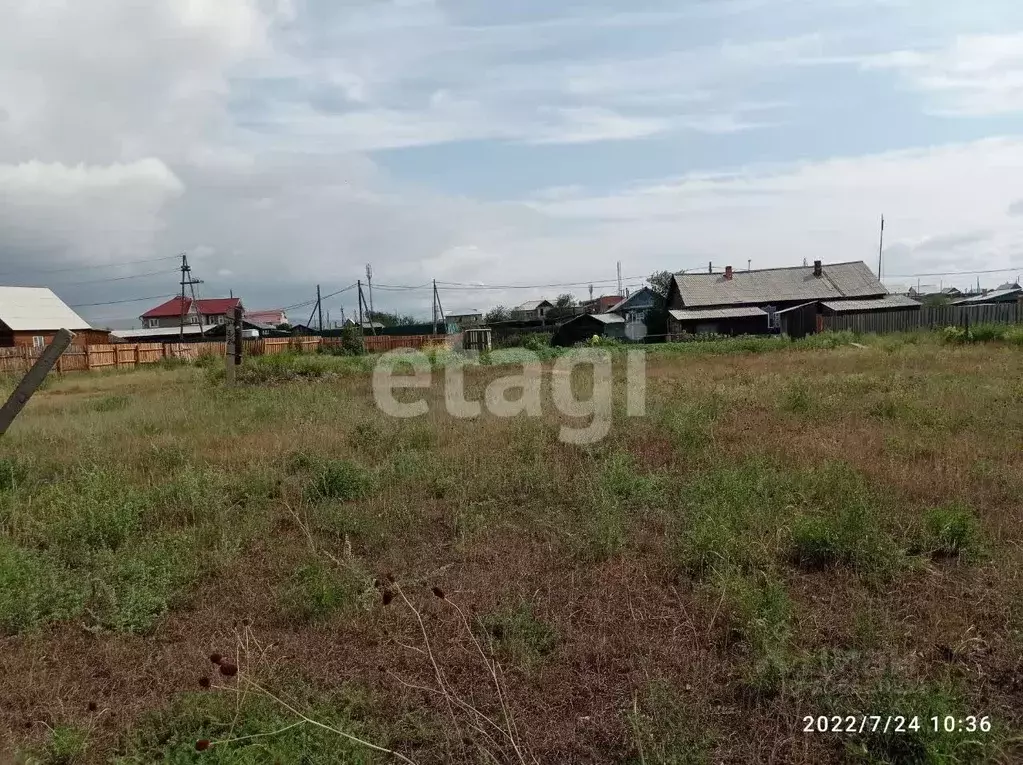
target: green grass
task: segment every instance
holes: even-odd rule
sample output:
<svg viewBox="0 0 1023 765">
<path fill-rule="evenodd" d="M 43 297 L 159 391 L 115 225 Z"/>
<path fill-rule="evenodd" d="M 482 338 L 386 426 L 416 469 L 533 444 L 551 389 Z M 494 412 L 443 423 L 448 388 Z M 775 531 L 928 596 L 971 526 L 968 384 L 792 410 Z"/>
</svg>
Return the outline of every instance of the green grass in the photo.
<svg viewBox="0 0 1023 765">
<path fill-rule="evenodd" d="M 713 735 L 705 726 L 695 721 L 696 711 L 686 704 L 681 694 L 665 681 L 656 681 L 648 684 L 641 694 L 637 694 L 627 715 L 634 753 L 628 760 L 629 765 L 640 765 L 657 763 L 663 765 L 710 765 L 714 762 L 712 754 Z"/>
<path fill-rule="evenodd" d="M 521 603 L 481 617 L 481 624 L 487 636 L 492 642 L 499 654 L 519 665 L 527 665 L 545 659 L 555 652 L 559 641 L 557 630 L 550 624 L 537 616 L 532 606 L 527 603 Z"/>
<path fill-rule="evenodd" d="M 925 534 L 922 547 L 933 555 L 944 557 L 961 557 L 965 559 L 976 557 L 982 551 L 981 532 L 980 525 L 973 509 L 961 503 L 954 502 L 930 509 L 924 516 Z"/>
<path fill-rule="evenodd" d="M 277 762 L 360 765 L 393 762 L 390 758 L 351 741 L 338 733 L 308 724 L 293 726 L 301 719 L 274 701 L 257 693 L 250 693 L 240 707 L 236 707 L 233 694 L 220 692 L 182 694 L 166 711 L 153 714 L 123 743 L 120 754 L 112 760 L 118 765 L 148 765 L 153 762 L 186 765 L 193 763 L 219 763 L 225 765 L 259 765 Z M 318 692 L 294 681 L 279 692 L 287 703 L 318 723 L 381 746 L 405 747 L 418 733 L 414 719 L 391 731 L 374 722 L 373 702 L 368 694 L 350 686 L 331 692 Z M 196 744 L 201 741 L 211 742 L 207 749 L 198 752 Z"/>
<path fill-rule="evenodd" d="M 297 568 L 288 580 L 279 587 L 279 597 L 282 613 L 289 622 L 296 623 L 323 622 L 337 614 L 350 614 L 368 606 L 374 594 L 371 579 L 354 562 L 342 567 L 318 558 L 313 559 Z"/>
<path fill-rule="evenodd" d="M 345 460 L 334 460 L 324 465 L 309 485 L 306 493 L 311 499 L 349 501 L 364 498 L 373 490 L 374 480 L 371 473 L 355 463 Z"/>
</svg>

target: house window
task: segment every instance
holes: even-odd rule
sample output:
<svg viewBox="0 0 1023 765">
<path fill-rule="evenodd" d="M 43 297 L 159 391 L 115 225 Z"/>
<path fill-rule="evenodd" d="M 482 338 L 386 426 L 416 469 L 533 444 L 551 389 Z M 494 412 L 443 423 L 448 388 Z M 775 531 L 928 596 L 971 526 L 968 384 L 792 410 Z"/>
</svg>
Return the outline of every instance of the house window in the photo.
<svg viewBox="0 0 1023 765">
<path fill-rule="evenodd" d="M 150 328 L 159 328 L 159 319 L 155 318 L 151 318 L 147 320 L 147 326 Z"/>
<path fill-rule="evenodd" d="M 45 336 L 33 336 L 32 343 L 34 348 L 42 348 L 45 344 Z"/>
<path fill-rule="evenodd" d="M 223 325 L 225 322 L 225 317 L 224 315 L 220 315 L 218 316 L 217 317 L 217 322 L 215 322 L 219 325 Z"/>
<path fill-rule="evenodd" d="M 191 324 L 197 324 L 198 322 L 199 317 L 194 314 L 192 314 L 188 316 L 188 323 Z"/>
</svg>

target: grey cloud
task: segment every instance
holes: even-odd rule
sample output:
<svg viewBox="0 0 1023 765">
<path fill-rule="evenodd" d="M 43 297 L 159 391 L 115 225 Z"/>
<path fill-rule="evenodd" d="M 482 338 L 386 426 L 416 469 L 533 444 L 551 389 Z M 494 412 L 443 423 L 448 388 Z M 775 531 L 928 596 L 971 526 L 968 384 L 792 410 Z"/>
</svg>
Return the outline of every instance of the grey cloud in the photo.
<svg viewBox="0 0 1023 765">
<path fill-rule="evenodd" d="M 1020 199 L 1013 202 L 1008 206 L 1007 211 L 1009 215 L 1014 216 L 1023 216 L 1023 199 Z"/>
</svg>

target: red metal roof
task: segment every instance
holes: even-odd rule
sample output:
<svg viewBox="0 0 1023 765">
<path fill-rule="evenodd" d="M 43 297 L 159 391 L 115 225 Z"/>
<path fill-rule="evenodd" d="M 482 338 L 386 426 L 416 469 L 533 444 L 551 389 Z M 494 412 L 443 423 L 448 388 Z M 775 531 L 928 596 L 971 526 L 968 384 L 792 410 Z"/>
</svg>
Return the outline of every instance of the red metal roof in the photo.
<svg viewBox="0 0 1023 765">
<path fill-rule="evenodd" d="M 246 312 L 245 317 L 248 321 L 255 323 L 269 324 L 278 325 L 286 321 L 286 316 L 284 312 L 279 309 L 267 310 Z"/>
<path fill-rule="evenodd" d="M 196 301 L 196 309 L 201 315 L 212 316 L 226 314 L 241 303 L 239 298 L 218 298 L 216 299 L 201 299 Z M 177 296 L 141 315 L 141 319 L 179 317 L 182 313 L 182 298 Z M 184 313 L 189 313 L 192 307 L 192 299 L 187 296 L 184 300 Z"/>
</svg>

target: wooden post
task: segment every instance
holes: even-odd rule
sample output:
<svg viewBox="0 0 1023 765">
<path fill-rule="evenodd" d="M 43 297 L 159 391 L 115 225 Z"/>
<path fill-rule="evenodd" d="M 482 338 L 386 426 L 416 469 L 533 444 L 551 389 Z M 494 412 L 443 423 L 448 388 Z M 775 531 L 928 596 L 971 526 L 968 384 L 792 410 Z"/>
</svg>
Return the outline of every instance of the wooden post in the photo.
<svg viewBox="0 0 1023 765">
<path fill-rule="evenodd" d="M 225 361 L 226 381 L 228 385 L 233 385 L 235 381 L 236 363 L 235 355 L 236 351 L 235 319 L 233 312 L 227 316 L 226 333 L 226 346 Z"/>
<path fill-rule="evenodd" d="M 60 329 L 50 344 L 44 351 L 13 392 L 8 400 L 0 410 L 0 436 L 5 433 L 24 406 L 39 387 L 49 372 L 57 362 L 61 355 L 71 343 L 74 337 L 73 333 L 66 329 Z"/>
<path fill-rule="evenodd" d="M 236 366 L 241 366 L 244 347 L 243 328 L 243 311 L 241 305 L 237 305 L 234 309 L 234 337 L 235 341 L 234 362 Z"/>
</svg>

